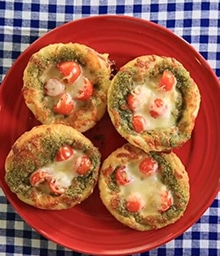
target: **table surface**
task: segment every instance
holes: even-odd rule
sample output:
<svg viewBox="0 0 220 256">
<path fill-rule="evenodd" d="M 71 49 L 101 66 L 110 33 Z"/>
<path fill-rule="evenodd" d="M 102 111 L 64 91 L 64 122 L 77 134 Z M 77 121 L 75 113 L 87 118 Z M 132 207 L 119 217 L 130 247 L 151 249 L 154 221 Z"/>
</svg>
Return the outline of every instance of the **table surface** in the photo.
<svg viewBox="0 0 220 256">
<path fill-rule="evenodd" d="M 220 4 L 217 0 L 205 1 L 182 1 L 154 0 L 150 1 L 138 0 L 77 0 L 73 1 L 67 0 L 20 0 L 14 1 L 10 0 L 4 1 L 0 0 L 0 81 L 2 81 L 5 75 L 15 60 L 23 51 L 27 47 L 38 38 L 50 30 L 67 22 L 85 17 L 103 14 L 126 15 L 137 17 L 157 23 L 169 29 L 189 42 L 208 62 L 218 77 L 220 77 Z M 22 219 L 14 210 L 5 197 L 0 188 L 0 255 L 83 255 L 78 252 L 74 252 L 67 249 L 48 240 L 39 234 L 28 225 Z M 212 204 L 198 221 L 182 235 L 164 245 L 147 252 L 137 255 L 220 255 L 220 194 L 218 194 Z"/>
</svg>

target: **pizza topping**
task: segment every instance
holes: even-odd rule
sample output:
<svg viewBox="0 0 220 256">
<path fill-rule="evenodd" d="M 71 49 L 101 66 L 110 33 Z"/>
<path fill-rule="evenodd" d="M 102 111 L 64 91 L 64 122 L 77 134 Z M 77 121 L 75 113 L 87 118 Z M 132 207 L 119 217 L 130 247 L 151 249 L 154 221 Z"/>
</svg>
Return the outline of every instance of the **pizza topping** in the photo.
<svg viewBox="0 0 220 256">
<path fill-rule="evenodd" d="M 133 115 L 132 118 L 132 125 L 134 130 L 138 133 L 142 133 L 145 129 L 145 120 L 143 116 L 139 115 Z"/>
<path fill-rule="evenodd" d="M 153 102 L 150 106 L 149 112 L 152 117 L 155 118 L 159 118 L 159 117 L 163 116 L 163 115 L 167 109 L 167 107 L 164 101 L 160 98 L 157 98 L 153 100 Z"/>
<path fill-rule="evenodd" d="M 49 96 L 53 96 L 51 97 L 57 96 L 63 93 L 65 89 L 65 86 L 64 85 L 59 79 L 55 78 L 50 78 L 46 83 L 44 89 L 45 89 L 45 93 Z"/>
<path fill-rule="evenodd" d="M 131 90 L 131 94 L 135 96 L 136 96 L 140 95 L 142 91 L 142 87 L 139 85 L 136 86 Z"/>
<path fill-rule="evenodd" d="M 126 201 L 126 206 L 125 206 L 127 210 L 128 211 L 134 213 L 138 212 L 144 207 L 144 203 L 140 196 L 138 195 L 132 195 L 128 196 L 128 197 Z"/>
<path fill-rule="evenodd" d="M 77 62 L 73 61 L 66 61 L 58 64 L 57 67 L 60 72 L 60 73 L 64 75 L 64 80 L 65 80 L 69 83 L 74 83 L 80 75 L 81 74 L 81 70 L 80 66 Z"/>
<path fill-rule="evenodd" d="M 44 89 L 46 98 L 45 102 L 50 109 L 56 114 L 68 116 L 85 106 L 87 100 L 89 100 L 93 95 L 95 91 L 94 82 L 95 84 L 96 78 L 94 80 L 95 74 L 90 71 L 88 67 L 82 66 L 76 61 L 65 61 L 59 63 L 55 65 L 49 65 L 41 77 L 42 83 L 44 83 Z"/>
<path fill-rule="evenodd" d="M 172 206 L 173 202 L 173 198 L 171 193 L 172 192 L 168 190 L 164 190 L 161 194 L 161 205 L 159 209 L 159 212 L 164 212 L 166 211 Z"/>
<path fill-rule="evenodd" d="M 117 168 L 116 171 L 116 182 L 120 185 L 126 185 L 132 181 L 130 180 L 132 180 L 127 171 L 127 170 L 126 166 L 121 166 Z"/>
<path fill-rule="evenodd" d="M 156 172 L 158 168 L 158 164 L 153 158 L 147 157 L 145 158 L 141 161 L 139 165 L 139 169 L 141 173 L 148 176 L 152 175 Z"/>
<path fill-rule="evenodd" d="M 65 145 L 61 147 L 58 151 L 55 157 L 56 161 L 62 161 L 66 160 L 72 156 L 74 152 L 71 146 L 67 145 Z"/>
<path fill-rule="evenodd" d="M 152 130 L 156 128 L 164 128 L 169 127 L 175 124 L 178 113 L 177 109 L 176 104 L 179 94 L 177 90 L 173 87 L 169 91 L 159 90 L 158 85 L 160 77 L 156 78 L 147 80 L 146 79 L 145 84 L 136 84 L 127 97 L 126 102 L 128 107 L 132 112 L 131 122 L 135 131 L 140 133 L 146 130 Z"/>
<path fill-rule="evenodd" d="M 88 156 L 84 154 L 81 150 L 74 150 L 71 146 L 67 145 L 63 145 L 63 146 L 59 148 L 52 162 L 45 166 L 36 170 L 36 171 L 31 174 L 30 179 L 30 184 L 35 187 L 38 187 L 38 189 L 44 191 L 44 193 L 52 193 L 56 195 L 60 195 L 64 193 L 67 188 L 71 186 L 73 179 L 79 175 L 84 175 L 88 173 L 92 166 L 92 162 Z"/>
<path fill-rule="evenodd" d="M 52 192 L 56 195 L 60 195 L 64 193 L 65 192 L 65 188 L 60 185 L 56 182 L 56 180 L 51 179 L 49 183 L 49 187 L 51 191 Z"/>
<path fill-rule="evenodd" d="M 129 94 L 127 98 L 127 102 L 128 106 L 131 111 L 134 111 L 136 103 L 136 99 L 137 99 L 134 95 L 130 94 Z"/>
<path fill-rule="evenodd" d="M 127 99 L 127 103 L 130 110 L 135 111 L 135 110 L 141 102 L 140 101 L 139 97 L 138 97 L 141 93 L 141 86 L 136 86 L 131 92 L 128 96 Z"/>
<path fill-rule="evenodd" d="M 55 66 L 51 66 L 46 70 L 44 75 L 42 76 L 42 80 L 45 85 L 44 87 L 45 93 L 47 97 L 48 106 L 52 107 L 54 113 L 68 116 L 81 107 L 82 103 L 80 102 L 89 100 L 94 93 L 94 86 L 92 82 L 92 75 L 88 69 L 82 68 L 77 62 L 71 61 L 66 62 L 62 62 Z"/>
<path fill-rule="evenodd" d="M 126 98 L 126 103 L 128 108 L 132 113 L 130 121 L 134 130 L 139 133 L 143 132 L 145 130 L 152 130 L 156 128 L 166 128 L 175 125 L 178 115 L 178 109 L 181 109 L 177 105 L 180 101 L 180 97 L 182 97 L 176 87 L 177 80 L 172 72 L 168 70 L 164 70 L 164 72 L 154 77 L 147 77 L 141 84 L 134 81 L 132 88 L 128 94 Z"/>
<path fill-rule="evenodd" d="M 79 100 L 88 100 L 93 94 L 94 90 L 93 85 L 89 79 L 85 77 L 83 79 L 83 84 L 82 86 L 77 93 L 78 94 L 75 98 Z"/>
<path fill-rule="evenodd" d="M 50 192 L 51 192 L 56 195 L 59 195 L 64 193 L 66 188 L 61 185 L 57 184 L 56 179 L 53 178 L 52 174 L 50 169 L 46 168 L 39 169 L 31 174 L 30 179 L 30 184 L 34 187 L 39 187 L 43 188 L 43 186 L 45 191 L 45 186 L 49 187 Z"/>
<path fill-rule="evenodd" d="M 43 169 L 40 169 L 36 171 L 31 174 L 30 178 L 30 182 L 31 186 L 37 186 L 42 183 L 43 183 L 48 180 L 49 177 L 48 172 Z"/>
<path fill-rule="evenodd" d="M 165 184 L 161 180 L 160 176 L 160 172 L 158 172 L 159 164 L 156 160 L 149 155 L 138 159 L 129 161 L 126 165 L 121 165 L 120 167 L 116 167 L 115 172 L 112 172 L 112 175 L 115 175 L 115 181 L 119 188 L 119 196 L 125 200 L 125 209 L 130 212 L 134 213 L 135 212 L 143 211 L 144 214 L 153 214 L 157 211 L 161 213 L 169 209 L 173 202 L 173 198 L 171 192 Z"/>
<path fill-rule="evenodd" d="M 83 175 L 87 174 L 90 169 L 92 165 L 92 163 L 89 157 L 88 157 L 84 155 L 84 157 L 83 155 L 80 159 L 79 157 L 77 161 L 78 163 L 76 169 L 77 174 L 82 175 Z"/>
<path fill-rule="evenodd" d="M 73 111 L 75 104 L 70 94 L 68 93 L 64 93 L 60 98 L 57 103 L 54 107 L 54 112 L 58 114 L 68 115 Z"/>
<path fill-rule="evenodd" d="M 165 70 L 163 73 L 161 78 L 159 82 L 159 88 L 161 88 L 165 91 L 170 91 L 176 84 L 176 79 L 172 72 L 168 70 Z"/>
</svg>

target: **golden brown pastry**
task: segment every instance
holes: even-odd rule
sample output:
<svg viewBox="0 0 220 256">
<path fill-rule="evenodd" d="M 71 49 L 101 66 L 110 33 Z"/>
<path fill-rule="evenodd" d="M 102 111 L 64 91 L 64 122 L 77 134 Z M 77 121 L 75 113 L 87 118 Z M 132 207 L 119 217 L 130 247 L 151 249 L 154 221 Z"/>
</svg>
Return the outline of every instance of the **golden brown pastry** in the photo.
<svg viewBox="0 0 220 256">
<path fill-rule="evenodd" d="M 72 127 L 59 124 L 50 124 L 37 126 L 31 130 L 23 134 L 14 144 L 6 159 L 5 166 L 5 180 L 12 192 L 16 194 L 20 200 L 37 208 L 55 210 L 70 208 L 86 199 L 92 193 L 97 182 L 100 164 L 100 154 L 97 148 L 94 147 L 90 140 Z"/>
<path fill-rule="evenodd" d="M 41 49 L 32 55 L 24 71 L 23 80 L 23 93 L 26 104 L 40 122 L 44 124 L 59 123 L 71 126 L 79 131 L 83 132 L 93 127 L 102 117 L 106 110 L 106 103 L 107 91 L 110 81 L 111 66 L 108 58 L 108 54 L 101 54 L 90 48 L 84 45 L 76 43 L 69 43 L 65 44 L 59 43 L 57 44 L 51 44 Z"/>
<path fill-rule="evenodd" d="M 133 229 L 141 231 L 151 230 L 161 228 L 177 221 L 183 215 L 188 203 L 190 197 L 189 186 L 189 179 L 185 168 L 178 157 L 173 153 L 151 152 L 147 153 L 128 143 L 123 146 L 112 153 L 103 163 L 100 174 L 99 183 L 100 194 L 102 201 L 111 214 L 121 223 Z"/>
<path fill-rule="evenodd" d="M 183 65 L 173 58 L 153 55 L 147 55 L 138 57 L 124 65 L 114 77 L 108 92 L 108 111 L 113 124 L 119 133 L 130 143 L 148 152 L 149 150 L 156 151 L 168 150 L 180 146 L 190 139 L 200 105 L 200 94 L 197 85 L 190 76 L 189 72 L 183 67 Z"/>
</svg>

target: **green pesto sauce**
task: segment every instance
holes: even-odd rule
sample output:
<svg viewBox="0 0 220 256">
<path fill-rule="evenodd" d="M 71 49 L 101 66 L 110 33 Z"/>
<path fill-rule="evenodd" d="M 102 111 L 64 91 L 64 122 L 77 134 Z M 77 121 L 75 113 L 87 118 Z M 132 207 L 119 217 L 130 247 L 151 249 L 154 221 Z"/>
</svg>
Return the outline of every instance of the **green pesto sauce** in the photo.
<svg viewBox="0 0 220 256">
<path fill-rule="evenodd" d="M 81 50 L 73 48 L 71 48 L 63 46 L 60 50 L 56 60 L 57 62 L 68 61 L 76 61 L 83 66 L 86 66 L 87 62 L 86 60 L 87 56 L 84 54 L 83 54 Z"/>
<path fill-rule="evenodd" d="M 115 87 L 112 93 L 110 101 L 111 102 L 111 106 L 114 110 L 118 112 L 120 116 L 120 120 L 121 124 L 125 130 L 133 130 L 133 129 L 130 124 L 131 124 L 132 112 L 132 111 L 125 107 L 127 104 L 126 100 L 131 90 L 134 89 L 134 86 L 131 75 L 127 72 L 119 71 L 119 72 L 115 78 L 114 83 L 114 87 Z"/>
<path fill-rule="evenodd" d="M 172 191 L 175 204 L 168 210 L 168 212 L 172 210 L 176 212 L 178 212 L 182 211 L 182 207 L 185 207 L 185 205 L 187 202 L 185 198 L 184 192 L 182 190 L 181 186 L 180 186 L 178 181 L 173 173 L 173 171 L 171 165 L 162 157 L 158 154 L 154 152 L 150 152 L 151 156 L 158 162 L 159 166 L 159 168 L 163 170 L 160 177 L 163 184 L 164 184 Z M 179 208 L 175 208 L 175 205 L 179 204 Z"/>
<path fill-rule="evenodd" d="M 16 168 L 12 169 L 12 171 L 8 172 L 6 176 L 5 175 L 5 179 L 7 183 L 12 191 L 12 192 L 19 193 L 24 192 L 30 189 L 29 177 L 29 173 L 25 171 L 23 171 L 22 166 L 16 166 Z M 11 167 L 13 168 L 13 166 Z M 28 165 L 27 166 L 28 168 Z"/>
<path fill-rule="evenodd" d="M 114 191 L 114 193 L 116 193 L 120 192 L 120 190 L 116 180 L 116 172 L 119 166 L 115 167 L 115 168 L 109 177 L 109 179 L 106 184 L 107 184 L 110 190 Z"/>
</svg>

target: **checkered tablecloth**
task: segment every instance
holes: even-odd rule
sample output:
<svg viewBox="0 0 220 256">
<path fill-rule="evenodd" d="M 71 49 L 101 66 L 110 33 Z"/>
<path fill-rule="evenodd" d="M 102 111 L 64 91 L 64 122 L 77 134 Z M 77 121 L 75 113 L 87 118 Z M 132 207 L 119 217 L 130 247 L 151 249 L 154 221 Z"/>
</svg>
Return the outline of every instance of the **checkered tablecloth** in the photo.
<svg viewBox="0 0 220 256">
<path fill-rule="evenodd" d="M 144 0 L 59 0 L 10 0 L 4 1 L 0 0 L 0 82 L 2 80 L 12 64 L 25 48 L 38 38 L 50 30 L 69 21 L 75 20 L 83 17 L 104 14 L 121 14 L 138 17 L 152 21 L 170 29 L 190 43 L 200 52 L 209 63 L 219 78 L 220 76 L 220 4 L 218 0 L 203 1 L 181 0 L 154 0 L 150 1 Z M 1 189 L 0 190 L 0 255 L 56 255 L 60 256 L 81 255 L 80 253 L 74 252 L 60 246 L 46 239 L 34 231 L 31 227 L 27 225 L 8 203 Z M 220 194 L 218 194 L 212 205 L 207 210 L 198 222 L 188 229 L 184 234 L 164 245 L 151 251 L 142 253 L 141 255 L 166 255 L 170 256 L 175 255 L 194 256 L 199 255 L 203 256 L 210 255 L 215 256 L 220 255 Z"/>
</svg>

